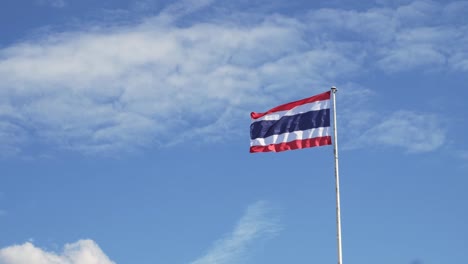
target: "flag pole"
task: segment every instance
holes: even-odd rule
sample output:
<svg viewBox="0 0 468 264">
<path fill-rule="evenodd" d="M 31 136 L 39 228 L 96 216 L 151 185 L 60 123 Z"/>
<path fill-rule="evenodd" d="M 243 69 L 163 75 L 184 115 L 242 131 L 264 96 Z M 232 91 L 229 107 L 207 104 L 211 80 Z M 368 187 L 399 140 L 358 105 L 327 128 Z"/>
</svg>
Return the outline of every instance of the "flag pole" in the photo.
<svg viewBox="0 0 468 264">
<path fill-rule="evenodd" d="M 338 261 L 338 264 L 342 264 L 342 247 L 341 228 L 341 224 L 340 201 L 339 175 L 338 158 L 338 144 L 337 131 L 336 108 L 336 99 L 335 95 L 337 91 L 337 87 L 333 86 L 332 85 L 331 90 L 333 101 L 333 116 L 334 138 L 334 150 L 335 170 L 335 174 L 336 196 L 336 213 L 337 235 Z"/>
</svg>

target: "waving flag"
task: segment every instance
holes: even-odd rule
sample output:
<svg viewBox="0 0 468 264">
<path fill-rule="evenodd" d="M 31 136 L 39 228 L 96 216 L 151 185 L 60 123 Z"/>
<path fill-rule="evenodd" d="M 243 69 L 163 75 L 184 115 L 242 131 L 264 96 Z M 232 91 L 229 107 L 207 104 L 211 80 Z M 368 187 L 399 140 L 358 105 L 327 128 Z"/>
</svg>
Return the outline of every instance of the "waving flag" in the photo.
<svg viewBox="0 0 468 264">
<path fill-rule="evenodd" d="M 265 152 L 276 152 L 299 149 L 318 146 L 331 145 L 330 126 L 330 91 L 300 100 L 281 105 L 262 113 L 251 112 L 252 123 L 250 127 L 250 153 Z"/>
</svg>

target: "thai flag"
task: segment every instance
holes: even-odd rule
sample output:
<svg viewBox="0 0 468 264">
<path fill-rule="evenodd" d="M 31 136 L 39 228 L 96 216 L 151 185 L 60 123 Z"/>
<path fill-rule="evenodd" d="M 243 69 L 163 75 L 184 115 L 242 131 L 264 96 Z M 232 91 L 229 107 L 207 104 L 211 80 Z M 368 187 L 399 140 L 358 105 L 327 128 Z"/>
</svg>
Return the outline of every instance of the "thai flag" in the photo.
<svg viewBox="0 0 468 264">
<path fill-rule="evenodd" d="M 250 128 L 250 153 L 265 152 L 278 152 L 332 144 L 330 133 L 330 98 L 331 92 L 330 91 L 300 100 L 281 105 L 262 113 L 251 112 L 252 122 Z"/>
</svg>

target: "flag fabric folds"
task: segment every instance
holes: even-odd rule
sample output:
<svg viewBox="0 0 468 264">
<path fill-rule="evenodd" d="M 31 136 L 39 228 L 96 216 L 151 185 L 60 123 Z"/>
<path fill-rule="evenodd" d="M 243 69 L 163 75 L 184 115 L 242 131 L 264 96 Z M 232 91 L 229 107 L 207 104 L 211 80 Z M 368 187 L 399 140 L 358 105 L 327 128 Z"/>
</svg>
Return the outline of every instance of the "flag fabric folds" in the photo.
<svg viewBox="0 0 468 264">
<path fill-rule="evenodd" d="M 275 152 L 327 145 L 331 145 L 330 126 L 330 98 L 331 92 L 330 91 L 310 97 L 284 104 L 271 109 L 263 113 L 251 112 L 252 122 L 250 128 L 250 153 L 267 152 Z"/>
</svg>

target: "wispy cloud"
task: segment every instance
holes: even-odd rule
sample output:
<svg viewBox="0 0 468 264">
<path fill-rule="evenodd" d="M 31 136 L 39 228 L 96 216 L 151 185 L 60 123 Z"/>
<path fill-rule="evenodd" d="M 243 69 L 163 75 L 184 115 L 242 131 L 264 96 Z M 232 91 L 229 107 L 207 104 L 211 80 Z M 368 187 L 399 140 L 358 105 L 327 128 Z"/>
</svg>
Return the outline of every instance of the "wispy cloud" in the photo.
<svg viewBox="0 0 468 264">
<path fill-rule="evenodd" d="M 81 240 L 71 244 L 66 244 L 62 253 L 49 252 L 34 246 L 31 242 L 27 242 L 21 245 L 12 246 L 0 249 L 0 264 L 22 264 L 26 263 L 31 264 L 107 264 L 116 264 L 108 258 L 94 241 L 90 240 Z"/>
<path fill-rule="evenodd" d="M 346 43 L 357 46 L 357 50 L 366 50 L 366 61 L 375 65 L 368 65 L 374 69 L 379 69 L 389 73 L 400 72 L 410 70 L 446 70 L 465 71 L 468 51 L 467 47 L 459 44 L 467 40 L 468 34 L 468 26 L 458 21 L 464 21 L 464 11 L 468 10 L 468 2 L 464 1 L 443 4 L 432 1 L 414 1 L 394 7 L 379 7 L 361 11 L 334 9 L 321 9 L 310 12 L 308 17 L 312 27 L 322 27 L 326 32 L 327 37 L 338 43 Z"/>
<path fill-rule="evenodd" d="M 214 0 L 181 0 L 179 1 L 174 3 L 170 5 L 162 11 L 161 16 L 165 17 L 178 18 L 182 17 L 185 15 L 192 13 L 210 5 L 212 3 L 216 1 Z"/>
<path fill-rule="evenodd" d="M 468 150 L 460 150 L 455 152 L 455 156 L 465 161 L 468 161 Z"/>
<path fill-rule="evenodd" d="M 388 146 L 399 147 L 411 152 L 427 152 L 435 150 L 443 146 L 446 140 L 446 133 L 443 124 L 437 116 L 429 114 L 423 114 L 407 111 L 399 111 L 389 116 L 387 116 L 375 125 L 367 130 L 352 143 L 347 146 L 349 148 L 357 147 Z"/>
<path fill-rule="evenodd" d="M 36 0 L 36 2 L 42 5 L 47 5 L 56 8 L 62 8 L 66 6 L 66 1 L 64 0 Z"/>
<path fill-rule="evenodd" d="M 285 15 L 251 14 L 234 9 L 231 15 L 217 15 L 215 7 L 213 13 L 198 20 L 186 21 L 181 27 L 175 20 L 217 4 L 211 0 L 185 0 L 163 8 L 161 13 L 137 23 L 121 26 L 106 26 L 96 23 L 81 29 L 52 33 L 0 49 L 0 140 L 2 155 L 21 154 L 31 144 L 41 144 L 53 149 L 63 149 L 87 153 L 106 153 L 129 152 L 143 148 L 175 144 L 196 136 L 200 141 L 221 139 L 240 133 L 239 123 L 247 117 L 247 112 L 278 103 L 280 93 L 281 102 L 328 89 L 331 84 L 345 83 L 366 72 L 382 70 L 389 73 L 416 69 L 422 67 L 464 71 L 468 69 L 468 49 L 464 44 L 468 38 L 468 27 L 456 23 L 452 16 L 462 17 L 463 3 L 443 5 L 427 1 L 418 1 L 395 7 L 383 7 L 360 11 L 333 9 L 322 9 L 306 12 L 298 17 L 289 17 Z M 425 23 L 435 14 L 439 17 L 436 21 Z"/>
<path fill-rule="evenodd" d="M 233 231 L 215 243 L 208 251 L 205 255 L 190 263 L 195 264 L 237 264 L 256 248 L 254 243 L 264 239 L 272 238 L 279 233 L 280 229 L 278 218 L 273 212 L 271 205 L 264 201 L 259 201 L 249 206 L 244 214 L 238 222 Z M 13 245 L 0 249 L 0 264 L 22 264 L 26 263 L 31 264 L 116 264 L 101 249 L 94 240 L 80 240 L 74 243 L 66 244 L 61 252 L 54 252 L 39 248 L 33 244 L 34 239 L 30 238 L 26 243 L 19 245 Z"/>
<path fill-rule="evenodd" d="M 241 218 L 232 232 L 222 239 L 216 242 L 212 248 L 203 256 L 190 263 L 193 264 L 234 264 L 241 263 L 241 261 L 246 255 L 249 249 L 255 241 L 276 235 L 280 229 L 276 217 L 271 215 L 271 210 L 267 202 L 262 201 L 253 204 L 249 206 L 244 216 Z"/>
</svg>

